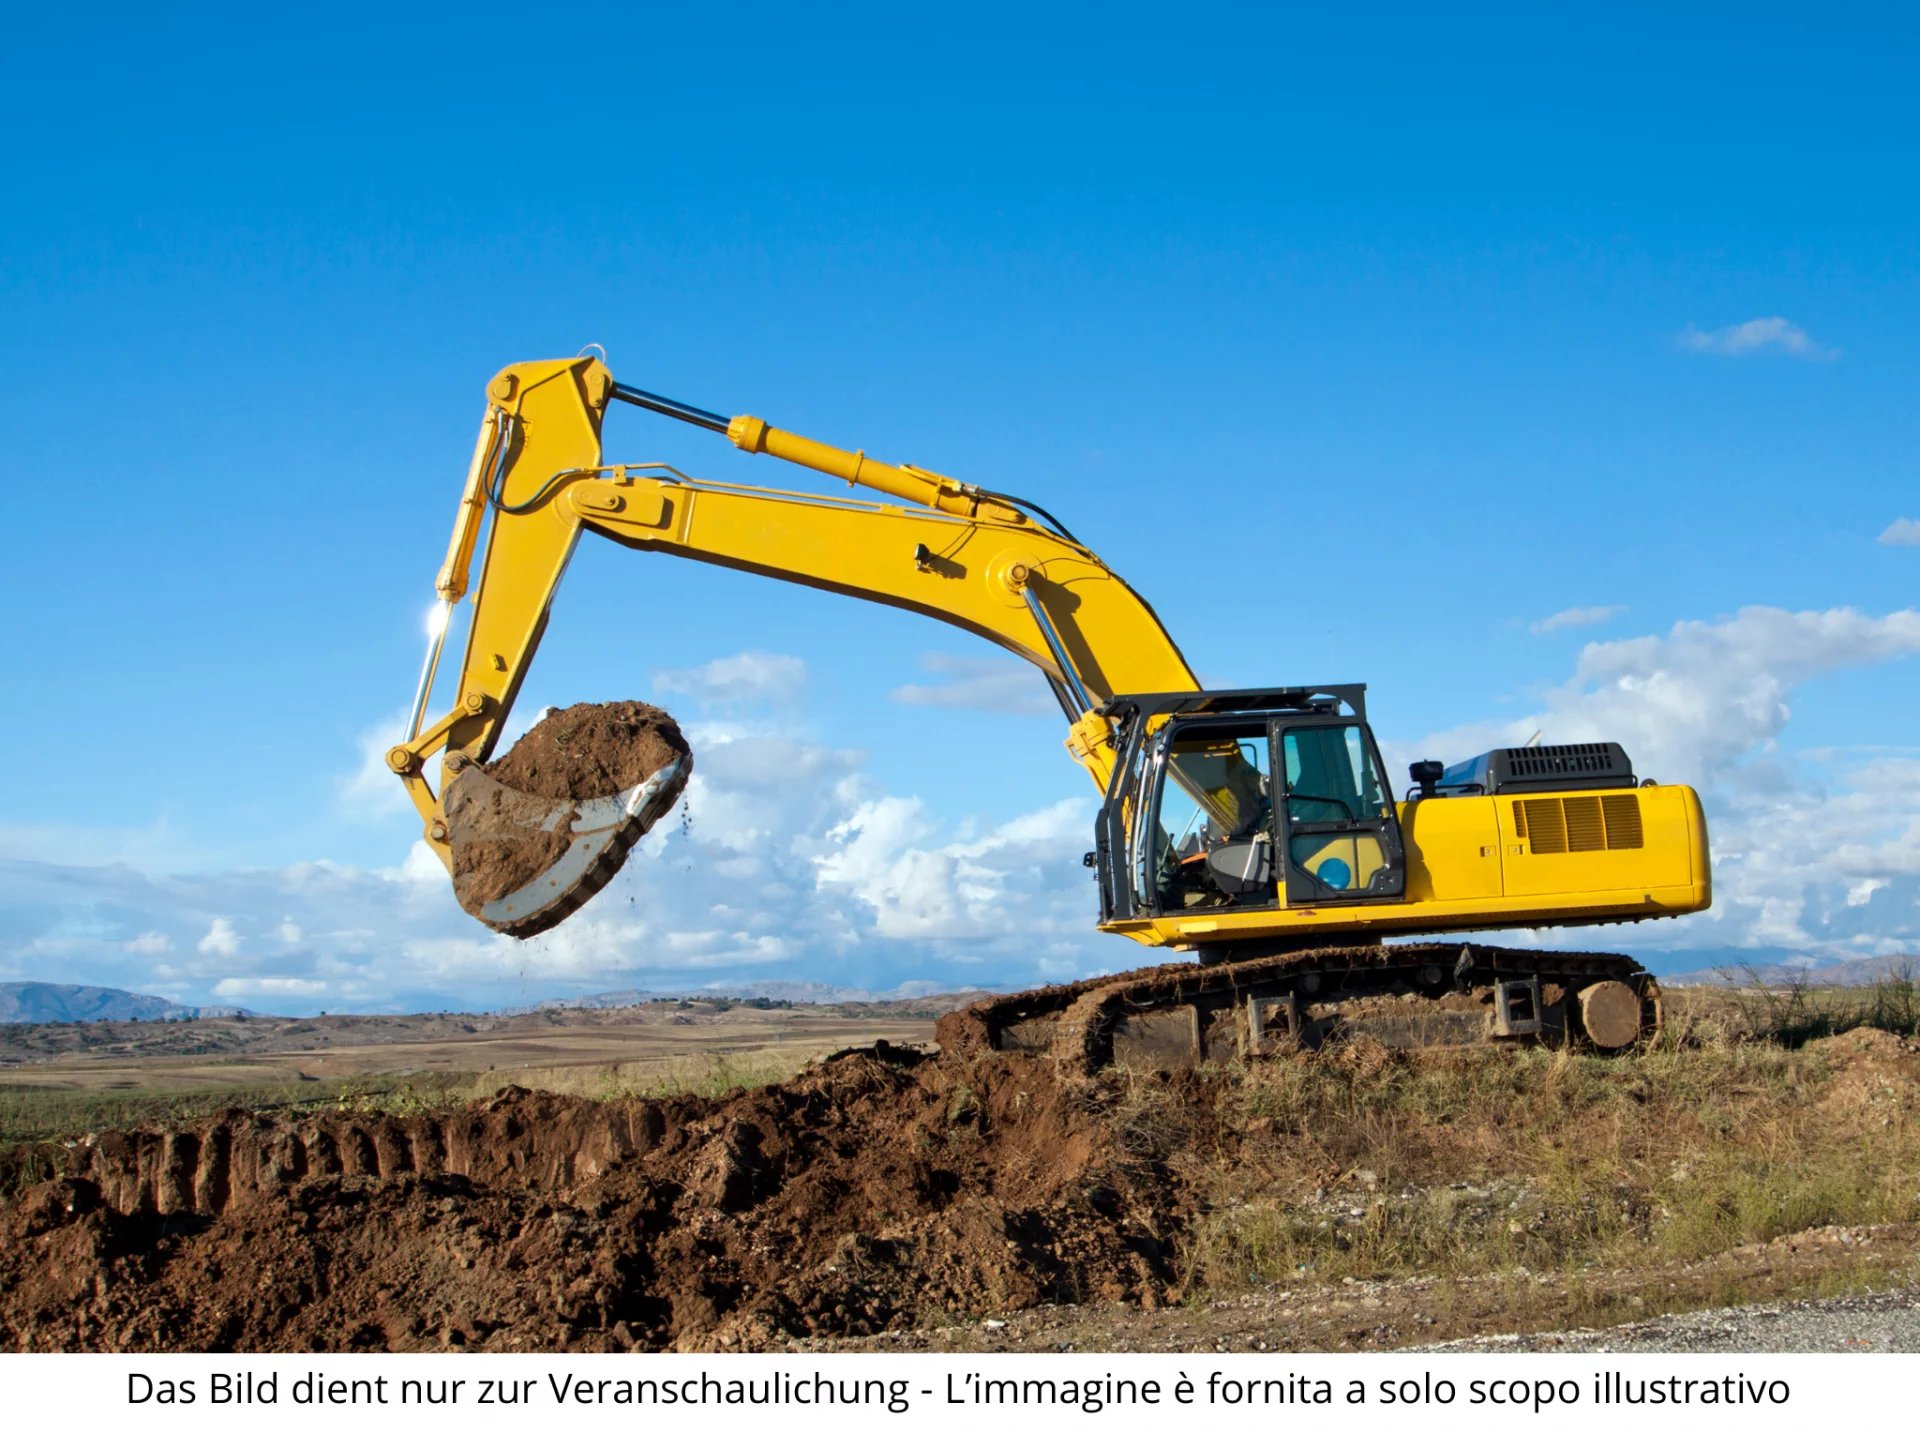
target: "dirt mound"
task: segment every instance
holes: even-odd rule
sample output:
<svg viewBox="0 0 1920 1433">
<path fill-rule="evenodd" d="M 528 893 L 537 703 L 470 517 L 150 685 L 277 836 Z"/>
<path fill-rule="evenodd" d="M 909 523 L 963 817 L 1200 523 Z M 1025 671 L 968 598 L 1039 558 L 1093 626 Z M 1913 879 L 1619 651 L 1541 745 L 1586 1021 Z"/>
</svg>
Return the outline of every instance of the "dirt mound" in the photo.
<svg viewBox="0 0 1920 1433">
<path fill-rule="evenodd" d="M 708 1101 L 692 1097 L 601 1103 L 516 1090 L 454 1114 L 405 1117 L 225 1115 L 188 1131 L 135 1133 L 12 1154 L 0 1175 L 23 1192 L 0 1212 L 0 1341 L 16 1349 L 729 1348 L 764 1346 L 792 1333 L 862 1333 L 910 1325 L 929 1313 L 963 1316 L 1045 1303 L 1125 1299 L 1157 1303 L 1174 1277 L 1169 1237 L 1191 1212 L 1181 1179 L 1108 1115 L 1114 1091 L 1089 1081 L 1058 1082 L 1048 1062 L 998 1055 L 941 1059 L 883 1045 L 833 1058 L 785 1084 Z"/>
<path fill-rule="evenodd" d="M 1871 1139 L 1897 1122 L 1909 1122 L 1920 1109 L 1920 1044 L 1880 1029 L 1864 1027 L 1810 1042 L 1808 1049 L 1833 1069 L 1819 1102 L 1824 1115 L 1836 1128 L 1851 1129 Z"/>
<path fill-rule="evenodd" d="M 451 762 L 447 804 L 452 837 L 454 887 L 462 907 L 477 917 L 487 904 L 522 889 L 555 867 L 573 843 L 569 824 L 550 830 L 541 828 L 553 802 L 594 800 L 635 787 L 679 761 L 690 770 L 690 748 L 673 718 L 661 709 L 638 702 L 575 705 L 549 713 L 524 734 L 504 756 L 476 768 L 495 784 L 479 783 Z M 644 831 L 651 814 L 629 813 L 633 829 L 620 831 L 586 876 L 588 892 L 599 889 L 624 861 L 625 853 Z"/>
<path fill-rule="evenodd" d="M 1812 1048 L 1839 1064 L 1896 1062 L 1909 1059 L 1920 1051 L 1920 1043 L 1881 1029 L 1863 1026 L 1837 1035 L 1813 1041 Z"/>
</svg>

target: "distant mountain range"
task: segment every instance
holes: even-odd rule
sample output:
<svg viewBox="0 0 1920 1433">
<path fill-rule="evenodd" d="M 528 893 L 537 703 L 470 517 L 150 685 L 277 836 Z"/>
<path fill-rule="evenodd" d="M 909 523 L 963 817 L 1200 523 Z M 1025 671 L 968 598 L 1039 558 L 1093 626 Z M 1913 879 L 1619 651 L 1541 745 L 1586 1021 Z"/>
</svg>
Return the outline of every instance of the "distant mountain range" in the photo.
<svg viewBox="0 0 1920 1433">
<path fill-rule="evenodd" d="M 199 1018 L 269 1018 L 235 1005 L 188 1005 L 116 988 L 39 982 L 0 982 L 0 1024 L 56 1024 L 116 1021 L 181 1021 Z M 811 981 L 775 980 L 666 991 L 627 989 L 552 1000 L 496 1011 L 505 1016 L 548 1010 L 583 1009 L 616 1009 L 655 1001 L 723 997 L 739 1001 L 763 999 L 806 1006 L 911 1001 L 939 997 L 943 1004 L 984 992 L 953 992 L 932 982 L 908 982 L 888 992 L 875 992 Z"/>
<path fill-rule="evenodd" d="M 1890 979 L 1920 979 L 1920 953 L 1853 959 L 1818 952 L 1730 948 L 1668 954 L 1647 962 L 1667 985 L 1783 985 L 1801 982 L 1819 985 L 1864 986 Z M 874 991 L 807 980 L 770 980 L 665 991 L 626 989 L 544 1001 L 496 1012 L 505 1016 L 543 1010 L 616 1009 L 655 1001 L 723 997 L 741 1001 L 763 999 L 802 1005 L 833 1005 L 936 1000 L 939 1008 L 949 1008 L 986 991 L 954 991 L 930 981 L 911 981 L 887 991 Z M 58 1024 L 103 1021 L 180 1021 L 201 1018 L 253 1017 L 256 1013 L 234 1005 L 188 1005 L 116 988 L 28 981 L 0 983 L 0 1024 Z M 1678 973 L 1665 969 L 1690 958 L 1701 964 Z"/>
<path fill-rule="evenodd" d="M 1666 985 L 1782 986 L 1799 982 L 1831 986 L 1868 986 L 1887 979 L 1920 978 L 1920 954 L 1854 958 L 1777 948 L 1755 949 L 1727 948 L 1670 954 L 1653 962 L 1640 955 Z M 772 980 L 667 991 L 629 989 L 547 1000 L 498 1012 L 509 1015 L 541 1010 L 616 1009 L 655 1001 L 723 997 L 739 1000 L 768 999 L 800 1005 L 833 1005 L 908 1001 L 964 995 L 974 999 L 989 993 L 983 990 L 958 992 L 928 981 L 907 982 L 889 991 L 874 991 L 803 980 Z M 1674 973 L 1662 971 L 1689 956 L 1704 962 L 1695 968 Z"/>
<path fill-rule="evenodd" d="M 722 997 L 737 1000 L 765 999 L 800 1004 L 830 1005 L 905 1001 L 955 993 L 935 982 L 909 981 L 889 991 L 879 992 L 803 980 L 770 980 L 732 984 L 717 984 L 691 989 L 664 991 L 630 989 L 546 1000 L 522 1009 L 539 1010 L 585 1009 L 616 1009 L 655 1001 Z M 513 1009 L 502 1013 L 519 1013 Z"/>
<path fill-rule="evenodd" d="M 1865 986 L 1896 979 L 1920 980 L 1920 953 L 1864 958 L 1847 958 L 1816 953 L 1767 950 L 1714 952 L 1721 959 L 1715 964 L 1680 973 L 1659 975 L 1662 983 L 1670 985 L 1697 985 L 1730 984 L 1737 987 L 1757 984 L 1775 986 L 1802 983 L 1829 986 Z"/>
<path fill-rule="evenodd" d="M 132 1020 L 167 1021 L 225 1017 L 247 1014 L 241 1007 L 229 1005 L 186 1006 L 159 997 L 106 987 L 36 982 L 0 982 L 0 1023 L 25 1023 L 42 1024 Z"/>
</svg>

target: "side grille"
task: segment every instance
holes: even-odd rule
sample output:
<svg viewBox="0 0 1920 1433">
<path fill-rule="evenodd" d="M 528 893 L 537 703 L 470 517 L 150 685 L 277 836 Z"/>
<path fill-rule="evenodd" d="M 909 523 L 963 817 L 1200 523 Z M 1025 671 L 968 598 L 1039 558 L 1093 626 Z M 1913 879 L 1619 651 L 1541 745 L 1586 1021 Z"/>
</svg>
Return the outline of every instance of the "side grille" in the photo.
<svg viewBox="0 0 1920 1433">
<path fill-rule="evenodd" d="M 1577 852 L 1594 851 L 1606 849 L 1607 843 L 1598 797 L 1563 797 L 1567 831 L 1567 850 Z"/>
<path fill-rule="evenodd" d="M 1600 798 L 1603 811 L 1606 831 L 1606 844 L 1609 849 L 1640 849 L 1643 845 L 1643 830 L 1639 798 L 1632 795 L 1609 795 Z"/>
<path fill-rule="evenodd" d="M 1522 799 L 1514 803 L 1516 833 L 1528 841 L 1532 854 L 1557 854 L 1641 848 L 1645 842 L 1638 796 L 1620 795 Z"/>
</svg>

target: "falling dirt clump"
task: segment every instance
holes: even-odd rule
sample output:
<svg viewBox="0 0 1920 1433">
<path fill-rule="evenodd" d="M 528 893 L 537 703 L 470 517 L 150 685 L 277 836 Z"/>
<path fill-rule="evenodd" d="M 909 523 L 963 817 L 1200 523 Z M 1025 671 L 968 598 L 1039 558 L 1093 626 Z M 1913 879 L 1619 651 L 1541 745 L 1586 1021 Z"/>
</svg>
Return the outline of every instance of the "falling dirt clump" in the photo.
<svg viewBox="0 0 1920 1433">
<path fill-rule="evenodd" d="M 679 760 L 683 779 L 691 764 L 691 749 L 673 718 L 661 709 L 638 702 L 575 705 L 549 713 L 524 734 L 504 756 L 476 768 L 498 786 L 473 781 L 465 772 L 452 775 L 447 792 L 456 897 L 469 913 L 479 916 L 486 905 L 523 888 L 552 869 L 572 845 L 571 821 L 562 821 L 547 830 L 554 803 L 584 801 L 610 796 L 641 784 Z M 649 822 L 635 817 L 629 829 L 621 831 L 591 869 L 585 888 L 588 895 L 609 880 Z M 555 923 L 574 907 L 570 905 L 545 924 Z M 533 929 L 514 929 L 511 934 L 532 934 Z"/>
</svg>

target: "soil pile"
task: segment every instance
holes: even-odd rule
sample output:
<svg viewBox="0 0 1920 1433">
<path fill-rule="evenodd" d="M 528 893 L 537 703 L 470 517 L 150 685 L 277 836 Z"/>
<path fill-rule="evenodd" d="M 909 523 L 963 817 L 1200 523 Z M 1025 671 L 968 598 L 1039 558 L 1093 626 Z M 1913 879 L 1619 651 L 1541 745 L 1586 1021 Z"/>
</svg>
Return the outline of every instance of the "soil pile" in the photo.
<svg viewBox="0 0 1920 1433">
<path fill-rule="evenodd" d="M 928 1314 L 963 1316 L 1064 1301 L 1160 1301 L 1174 1278 L 1170 1240 L 1192 1212 L 1182 1180 L 1110 1112 L 1118 1087 L 1056 1078 L 1050 1062 L 1000 1055 L 941 1059 L 884 1045 L 827 1060 L 784 1085 L 722 1097 L 603 1103 L 517 1090 L 459 1112 L 407 1117 L 334 1115 L 299 1118 L 234 1111 L 187 1131 L 145 1131 L 11 1153 L 0 1176 L 22 1193 L 0 1212 L 0 1342 L 17 1349 L 752 1348 L 804 1333 L 853 1334 L 910 1326 Z"/>
<path fill-rule="evenodd" d="M 549 712 L 515 743 L 507 754 L 485 765 L 492 778 L 531 795 L 554 799 L 578 800 L 607 795 L 643 781 L 691 750 L 673 717 L 660 708 L 631 701 L 599 704 L 583 703 Z"/>
<path fill-rule="evenodd" d="M 1252 1290 L 1261 1300 L 1237 1327 L 1271 1347 L 1387 1346 L 1460 1334 L 1587 1320 L 1594 1289 L 1624 1316 L 1675 1291 L 1783 1293 L 1846 1273 L 1906 1278 L 1912 1264 L 1920 1047 L 1867 1029 L 1795 1049 L 1758 1044 L 1654 1052 L 1643 1060 L 1572 1061 L 1547 1050 L 1396 1051 L 1365 1038 L 1240 1067 L 1153 1076 L 1011 1051 L 955 1047 L 935 1056 L 883 1044 L 826 1059 L 785 1084 L 723 1096 L 604 1102 L 515 1090 L 463 1109 L 413 1115 L 230 1112 L 192 1125 L 0 1151 L 0 1348 L 25 1349 L 780 1348 L 796 1337 L 895 1334 L 1027 1309 L 1057 1325 L 1061 1305 L 1151 1307 L 1178 1292 Z M 1533 1302 L 1550 1268 L 1574 1269 L 1546 1316 Z M 1408 1280 L 1384 1305 L 1371 1291 Z"/>
<path fill-rule="evenodd" d="M 524 887 L 554 867 L 572 844 L 571 821 L 554 821 L 554 804 L 604 798 L 636 786 L 679 761 L 681 783 L 691 768 L 691 749 L 673 718 L 663 710 L 641 702 L 578 704 L 549 713 L 520 738 L 506 755 L 490 763 L 452 772 L 447 794 L 455 892 L 463 908 L 477 917 L 485 905 Z M 626 853 L 679 790 L 677 783 L 664 802 L 649 810 L 633 812 L 585 877 L 586 894 L 598 889 L 623 865 Z M 571 905 L 537 928 L 552 925 L 575 907 Z M 509 933 L 532 934 L 534 929 L 515 929 Z M 490 781 L 475 781 L 476 770 Z"/>
<path fill-rule="evenodd" d="M 1861 1028 L 1811 1042 L 1809 1049 L 1818 1053 L 1834 1072 L 1822 1096 L 1821 1109 L 1836 1128 L 1853 1130 L 1869 1139 L 1897 1122 L 1908 1123 L 1920 1109 L 1920 1043 L 1879 1029 Z"/>
</svg>

